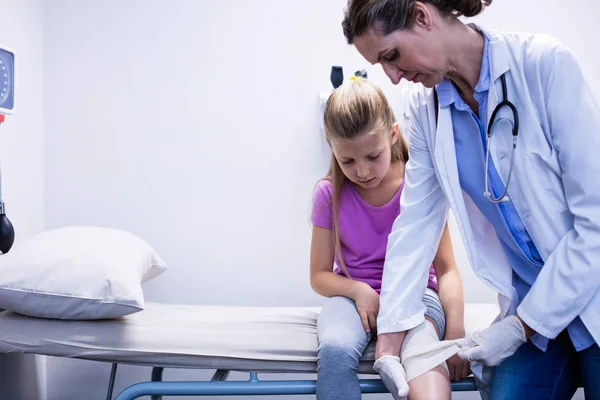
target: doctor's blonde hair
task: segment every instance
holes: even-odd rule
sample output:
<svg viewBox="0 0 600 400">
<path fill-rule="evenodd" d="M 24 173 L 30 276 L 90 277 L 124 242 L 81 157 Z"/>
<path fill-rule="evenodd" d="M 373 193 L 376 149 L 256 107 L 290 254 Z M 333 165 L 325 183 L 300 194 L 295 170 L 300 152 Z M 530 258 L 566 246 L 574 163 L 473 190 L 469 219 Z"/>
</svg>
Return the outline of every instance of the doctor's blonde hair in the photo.
<svg viewBox="0 0 600 400">
<path fill-rule="evenodd" d="M 396 118 L 386 97 L 380 88 L 363 78 L 353 76 L 352 78 L 333 91 L 326 103 L 324 111 L 324 125 L 325 137 L 331 148 L 331 140 L 336 139 L 352 140 L 365 134 L 386 133 L 391 137 L 393 126 L 396 122 Z M 330 180 L 332 188 L 332 229 L 335 253 L 341 268 L 345 275 L 350 278 L 344 261 L 341 252 L 338 217 L 339 211 L 339 195 L 347 179 L 332 151 L 329 171 L 323 179 Z M 391 163 L 408 161 L 408 146 L 400 131 L 397 141 L 391 145 Z"/>
</svg>

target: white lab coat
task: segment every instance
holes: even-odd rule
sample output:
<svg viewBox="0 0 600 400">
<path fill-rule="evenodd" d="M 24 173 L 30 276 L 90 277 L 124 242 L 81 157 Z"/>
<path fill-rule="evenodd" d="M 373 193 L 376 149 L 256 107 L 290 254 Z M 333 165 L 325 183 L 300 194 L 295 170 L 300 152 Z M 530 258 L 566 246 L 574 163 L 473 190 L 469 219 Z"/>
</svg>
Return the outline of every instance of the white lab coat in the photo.
<svg viewBox="0 0 600 400">
<path fill-rule="evenodd" d="M 454 133 L 450 107 L 440 110 L 437 130 L 432 89 L 417 86 L 411 100 L 410 159 L 407 164 L 404 191 L 401 201 L 401 213 L 394 223 L 388 242 L 378 318 L 378 333 L 405 331 L 423 322 L 425 306 L 420 302 L 426 287 L 429 266 L 433 260 L 446 219 L 448 206 L 452 208 L 474 272 L 481 280 L 499 293 L 500 318 L 518 312 L 524 321 L 543 336 L 554 338 L 578 315 L 596 341 L 600 342 L 600 191 L 600 110 L 573 54 L 560 42 L 546 35 L 489 31 L 477 27 L 489 38 L 491 81 L 488 100 L 488 121 L 496 105 L 502 100 L 501 75 L 505 73 L 509 100 L 517 107 L 520 126 L 513 173 L 508 192 L 523 222 L 545 263 L 536 281 L 516 311 L 516 292 L 512 285 L 512 270 L 492 226 L 460 186 L 454 144 Z M 508 174 L 512 141 L 511 126 L 512 114 L 506 109 L 496 119 L 490 156 L 505 183 Z"/>
</svg>

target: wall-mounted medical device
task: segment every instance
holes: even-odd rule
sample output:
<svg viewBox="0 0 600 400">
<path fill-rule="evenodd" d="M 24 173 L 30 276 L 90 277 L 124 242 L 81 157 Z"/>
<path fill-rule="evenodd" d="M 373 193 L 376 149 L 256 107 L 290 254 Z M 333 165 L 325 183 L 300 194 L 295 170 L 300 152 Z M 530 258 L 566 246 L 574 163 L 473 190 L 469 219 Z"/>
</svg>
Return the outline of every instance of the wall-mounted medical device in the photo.
<svg viewBox="0 0 600 400">
<path fill-rule="evenodd" d="M 343 84 L 344 80 L 344 74 L 342 66 L 331 66 L 330 79 L 333 89 L 336 89 Z M 319 96 L 319 132 L 321 136 L 323 133 L 323 118 L 325 106 L 328 99 L 331 94 L 331 90 L 327 92 L 321 92 Z M 364 69 L 360 69 L 355 72 L 354 75 L 355 76 L 367 79 L 368 77 L 367 71 Z"/>
<path fill-rule="evenodd" d="M 0 44 L 0 114 L 6 115 L 9 114 L 13 114 L 15 110 L 15 71 L 16 59 L 15 52 L 5 47 Z"/>
<path fill-rule="evenodd" d="M 4 120 L 4 116 L 14 114 L 16 102 L 15 103 L 16 65 L 16 55 L 14 51 L 0 44 L 0 127 Z M 14 243 L 14 229 L 12 224 L 6 215 L 5 209 L 5 205 L 2 198 L 2 188 L 0 179 L 0 253 L 4 254 L 8 252 Z"/>
</svg>

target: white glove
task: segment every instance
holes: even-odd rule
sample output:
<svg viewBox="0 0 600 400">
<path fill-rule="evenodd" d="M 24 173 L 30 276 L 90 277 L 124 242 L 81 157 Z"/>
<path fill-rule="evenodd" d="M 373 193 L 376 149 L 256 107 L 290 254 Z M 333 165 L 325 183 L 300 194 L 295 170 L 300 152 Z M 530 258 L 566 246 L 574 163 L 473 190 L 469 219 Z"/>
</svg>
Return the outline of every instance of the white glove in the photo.
<svg viewBox="0 0 600 400">
<path fill-rule="evenodd" d="M 480 332 L 476 332 L 469 337 L 457 341 L 457 345 L 462 348 L 458 353 L 459 357 L 464 360 L 480 362 L 488 366 L 496 366 L 515 353 L 518 348 L 527 341 L 525 329 L 522 324 L 516 316 L 509 316 Z"/>
<path fill-rule="evenodd" d="M 391 394 L 394 400 L 403 400 L 408 396 L 409 388 L 406 378 L 406 374 L 399 357 L 390 355 L 385 355 L 375 361 L 373 367 L 376 372 L 378 372 L 384 384 Z"/>
</svg>

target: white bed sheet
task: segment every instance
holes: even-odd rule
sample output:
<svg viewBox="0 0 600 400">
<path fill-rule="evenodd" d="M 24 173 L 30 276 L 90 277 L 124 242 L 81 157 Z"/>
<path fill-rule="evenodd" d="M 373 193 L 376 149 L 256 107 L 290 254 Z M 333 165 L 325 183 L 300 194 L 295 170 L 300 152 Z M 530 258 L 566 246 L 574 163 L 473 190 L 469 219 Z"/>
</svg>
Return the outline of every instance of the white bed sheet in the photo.
<svg viewBox="0 0 600 400">
<path fill-rule="evenodd" d="M 317 333 L 316 326 L 319 308 L 289 307 L 232 307 L 147 303 L 145 310 L 119 319 L 96 321 L 66 321 L 32 318 L 9 312 L 1 312 L 0 317 L 0 353 L 12 352 L 76 358 L 127 364 L 181 368 L 229 369 L 239 371 L 274 372 L 316 372 Z M 498 313 L 498 306 L 491 304 L 467 304 L 465 312 L 467 334 L 488 327 Z M 372 341 L 364 354 L 359 371 L 371 374 L 376 342 Z"/>
</svg>

